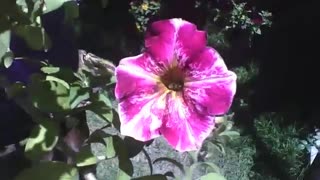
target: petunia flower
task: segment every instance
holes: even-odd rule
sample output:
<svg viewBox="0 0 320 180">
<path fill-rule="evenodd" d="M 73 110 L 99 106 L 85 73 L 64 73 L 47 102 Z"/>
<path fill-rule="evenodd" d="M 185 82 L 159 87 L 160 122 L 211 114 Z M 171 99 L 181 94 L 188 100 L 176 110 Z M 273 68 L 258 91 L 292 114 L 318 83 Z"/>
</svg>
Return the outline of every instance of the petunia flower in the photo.
<svg viewBox="0 0 320 180">
<path fill-rule="evenodd" d="M 203 31 L 198 31 L 195 25 L 181 19 L 170 19 L 155 22 L 148 28 L 145 40 L 145 52 L 137 56 L 122 59 L 116 69 L 116 84 L 115 93 L 116 97 L 119 102 L 118 109 L 121 125 L 120 130 L 123 135 L 130 136 L 141 141 L 147 141 L 153 139 L 162 135 L 172 147 L 181 152 L 195 150 L 199 149 L 204 141 L 215 127 L 215 116 L 225 114 L 231 106 L 236 89 L 236 74 L 228 70 L 223 60 L 216 50 L 206 46 L 206 33 Z"/>
</svg>

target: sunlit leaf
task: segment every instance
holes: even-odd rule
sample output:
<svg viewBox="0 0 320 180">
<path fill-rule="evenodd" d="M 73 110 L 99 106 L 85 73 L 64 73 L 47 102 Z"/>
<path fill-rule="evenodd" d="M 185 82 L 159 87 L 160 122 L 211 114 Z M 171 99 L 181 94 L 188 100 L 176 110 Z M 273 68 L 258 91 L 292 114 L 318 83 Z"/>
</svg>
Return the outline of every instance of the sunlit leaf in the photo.
<svg viewBox="0 0 320 180">
<path fill-rule="evenodd" d="M 114 137 L 112 135 L 108 134 L 102 130 L 95 130 L 90 136 L 88 140 L 88 143 L 101 143 L 106 146 L 105 153 L 106 151 L 106 158 L 112 158 L 116 156 L 117 155 L 116 152 L 114 145 L 114 140 L 113 142 Z"/>
<path fill-rule="evenodd" d="M 240 133 L 236 131 L 227 131 L 229 130 L 225 131 L 219 134 L 220 137 L 226 137 L 231 140 L 236 139 L 234 138 L 239 138 L 240 137 Z"/>
<path fill-rule="evenodd" d="M 65 87 L 65 88 L 70 89 L 70 87 L 68 83 L 62 79 L 52 76 L 48 75 L 46 77 L 46 81 L 53 81 L 59 83 Z"/>
<path fill-rule="evenodd" d="M 45 13 L 47 13 L 55 10 L 59 8 L 66 2 L 71 1 L 69 0 L 44 0 L 45 4 L 45 8 L 46 8 L 44 12 Z"/>
<path fill-rule="evenodd" d="M 208 174 L 201 177 L 200 180 L 226 180 L 226 178 L 221 175 L 217 173 L 208 173 Z"/>
<path fill-rule="evenodd" d="M 40 125 L 35 126 L 31 133 L 31 134 L 27 141 L 25 148 L 25 152 L 27 157 L 34 160 L 40 159 L 42 156 L 49 152 L 54 148 L 58 141 L 59 129 L 57 125 L 55 122 L 48 120 L 42 120 Z"/>
<path fill-rule="evenodd" d="M 40 70 L 45 73 L 48 74 L 54 74 L 59 72 L 60 71 L 60 67 L 42 67 Z"/>
<path fill-rule="evenodd" d="M 4 66 L 7 68 L 8 68 L 12 65 L 14 58 L 14 54 L 10 51 L 7 52 L 2 56 L 1 61 L 2 61 Z"/>
<path fill-rule="evenodd" d="M 83 88 L 79 86 L 71 86 L 70 91 L 70 101 L 71 109 L 75 108 L 82 102 L 90 98 L 90 96 L 89 89 L 87 88 Z"/>
<path fill-rule="evenodd" d="M 90 145 L 86 145 L 88 146 L 85 146 L 81 148 L 79 153 L 77 153 L 76 158 L 76 163 L 78 167 L 93 165 L 97 163 L 98 161 L 96 157 L 92 152 Z"/>
<path fill-rule="evenodd" d="M 4 61 L 5 55 L 9 52 L 10 52 L 9 48 L 10 46 L 10 31 L 6 31 L 0 34 L 0 61 L 2 65 L 3 59 Z"/>
<path fill-rule="evenodd" d="M 68 22 L 72 21 L 74 19 L 79 17 L 79 9 L 78 5 L 76 1 L 67 1 L 69 2 L 65 2 L 63 5 L 65 13 L 65 21 Z"/>
<path fill-rule="evenodd" d="M 112 109 L 112 103 L 108 96 L 107 96 L 106 92 L 101 92 L 97 94 L 95 95 L 97 96 L 93 97 L 95 100 L 89 110 L 90 110 L 94 113 L 99 117 L 106 121 L 111 122 L 113 121 L 114 117 L 114 113 Z"/>
<path fill-rule="evenodd" d="M 70 110 L 69 92 L 67 88 L 62 84 L 58 82 L 52 81 L 46 81 L 41 75 L 35 74 L 31 76 L 31 83 L 28 84 L 28 92 L 30 95 L 31 100 L 34 106 L 45 112 L 60 112 L 68 110 Z"/>
<path fill-rule="evenodd" d="M 15 179 L 16 180 L 79 180 L 79 174 L 76 168 L 70 165 L 60 162 L 40 162 L 40 163 L 30 168 L 24 170 L 20 173 L 18 175 Z"/>
</svg>

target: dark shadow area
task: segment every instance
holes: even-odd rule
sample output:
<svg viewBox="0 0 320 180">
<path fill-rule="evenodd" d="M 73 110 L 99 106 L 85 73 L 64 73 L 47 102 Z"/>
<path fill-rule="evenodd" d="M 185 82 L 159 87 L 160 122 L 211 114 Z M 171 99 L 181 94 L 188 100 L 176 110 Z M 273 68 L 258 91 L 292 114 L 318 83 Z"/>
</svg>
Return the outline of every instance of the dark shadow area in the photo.
<svg viewBox="0 0 320 180">
<path fill-rule="evenodd" d="M 280 111 L 289 107 L 297 107 L 306 121 L 311 118 L 313 112 L 317 111 L 318 106 L 320 87 L 316 84 L 319 82 L 318 67 L 318 48 L 317 44 L 319 39 L 319 19 L 320 15 L 317 10 L 317 6 L 316 1 L 310 1 L 306 3 L 283 1 L 260 1 L 264 6 L 270 8 L 274 15 L 273 25 L 266 35 L 257 39 L 255 46 L 255 52 L 258 57 L 260 66 L 260 72 L 254 89 L 255 93 L 252 99 L 253 107 L 255 112 Z M 318 122 L 311 122 L 318 125 Z"/>
</svg>

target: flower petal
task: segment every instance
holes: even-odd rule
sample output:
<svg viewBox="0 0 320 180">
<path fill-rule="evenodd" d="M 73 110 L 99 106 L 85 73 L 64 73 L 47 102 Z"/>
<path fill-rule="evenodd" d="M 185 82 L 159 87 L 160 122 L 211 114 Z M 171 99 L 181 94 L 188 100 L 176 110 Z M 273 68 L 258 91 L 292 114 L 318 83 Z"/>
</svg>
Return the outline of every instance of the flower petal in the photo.
<svg viewBox="0 0 320 180">
<path fill-rule="evenodd" d="M 175 29 L 174 25 L 169 21 L 171 20 L 160 20 L 162 21 L 157 21 L 151 24 L 151 25 L 147 30 L 145 41 L 146 52 L 149 53 L 156 62 L 162 63 L 162 65 L 168 66 L 174 54 L 175 36 Z"/>
<path fill-rule="evenodd" d="M 150 54 L 154 60 L 163 66 L 169 66 L 176 62 L 175 60 L 179 61 L 178 63 L 183 65 L 186 60 L 199 52 L 206 47 L 206 33 L 203 31 L 198 31 L 196 26 L 191 23 L 177 18 L 166 20 L 157 21 L 151 24 L 150 28 L 148 28 L 146 37 L 145 42 L 146 52 Z"/>
<path fill-rule="evenodd" d="M 161 115 L 164 111 L 165 105 L 164 100 L 161 101 L 161 97 L 165 95 L 159 96 L 164 93 L 165 87 L 159 81 L 157 76 L 154 73 L 155 68 L 148 68 L 151 59 L 145 53 L 137 56 L 123 59 L 121 61 L 115 72 L 117 81 L 115 89 L 115 96 L 119 102 L 118 107 L 119 116 L 121 124 L 121 134 L 129 136 L 141 141 L 147 141 L 160 135 L 158 129 L 162 124 Z"/>
<path fill-rule="evenodd" d="M 119 103 L 118 108 L 120 120 L 121 124 L 120 131 L 122 135 L 129 136 L 141 141 L 147 141 L 154 138 L 160 136 L 159 128 L 162 126 L 162 118 L 165 111 L 165 94 L 157 93 L 152 95 L 143 94 L 139 94 L 131 96 L 125 99 Z"/>
<path fill-rule="evenodd" d="M 197 26 L 189 22 L 185 21 L 181 19 L 172 19 L 171 21 L 174 25 L 176 28 L 177 33 L 176 35 L 176 39 L 175 50 L 177 57 L 182 65 L 183 67 L 183 63 L 190 58 L 202 51 L 206 46 L 207 37 L 206 36 L 206 32 L 197 30 Z"/>
<path fill-rule="evenodd" d="M 198 110 L 204 113 L 208 113 L 212 115 L 218 115 L 226 113 L 232 104 L 233 98 L 236 92 L 236 74 L 228 70 L 223 60 L 219 54 L 215 50 L 211 48 L 206 48 L 203 52 L 189 62 L 186 68 L 186 81 L 185 86 L 184 93 L 192 99 L 195 103 Z"/>
<path fill-rule="evenodd" d="M 146 93 L 151 94 L 156 93 L 158 89 L 159 79 L 155 74 L 157 70 L 157 66 L 154 66 L 154 68 L 149 68 L 150 62 L 151 62 L 148 56 L 144 54 L 142 54 L 134 57 L 130 57 L 122 59 L 116 69 L 115 73 L 117 84 L 116 82 L 115 93 L 116 98 L 120 100 L 125 97 L 129 96 L 133 94 L 142 93 Z"/>
<path fill-rule="evenodd" d="M 166 138 L 169 144 L 177 150 L 182 152 L 185 151 L 197 150 L 201 147 L 202 143 L 208 136 L 214 128 L 214 116 L 208 116 L 198 113 L 196 108 L 195 108 L 190 100 L 186 97 L 182 97 L 182 93 L 172 92 L 167 95 L 167 112 L 163 119 L 163 124 L 160 131 L 162 135 Z"/>
</svg>

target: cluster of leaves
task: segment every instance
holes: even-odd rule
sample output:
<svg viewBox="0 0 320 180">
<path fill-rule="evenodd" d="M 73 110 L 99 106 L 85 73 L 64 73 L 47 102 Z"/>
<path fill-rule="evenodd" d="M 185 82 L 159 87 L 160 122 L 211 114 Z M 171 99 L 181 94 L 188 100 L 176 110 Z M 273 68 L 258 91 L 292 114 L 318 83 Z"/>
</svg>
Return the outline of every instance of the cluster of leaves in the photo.
<svg viewBox="0 0 320 180">
<path fill-rule="evenodd" d="M 143 0 L 141 1 L 135 0 L 131 2 L 130 3 L 130 7 L 129 11 L 132 13 L 136 20 L 136 25 L 137 29 L 141 32 L 145 32 L 147 25 L 151 17 L 157 14 L 160 8 L 160 1 L 158 0 Z"/>
<path fill-rule="evenodd" d="M 261 29 L 263 27 L 270 27 L 272 23 L 271 21 L 272 13 L 264 10 L 258 11 L 253 7 L 249 7 L 246 2 L 237 2 L 233 0 L 230 0 L 231 8 L 227 10 L 223 9 L 215 8 L 212 11 L 214 15 L 214 19 L 212 20 L 215 22 L 223 22 L 224 26 L 223 31 L 238 29 L 243 30 L 249 33 L 249 41 L 251 42 L 252 38 L 256 35 L 260 35 L 262 34 Z M 226 2 L 223 3 L 227 4 Z"/>
<path fill-rule="evenodd" d="M 260 139 L 265 146 L 266 150 L 270 152 L 271 155 L 276 156 L 276 158 L 281 160 L 281 166 L 282 170 L 292 177 L 296 178 L 300 178 L 306 165 L 305 160 L 305 152 L 299 148 L 300 143 L 299 136 L 299 131 L 294 125 L 290 125 L 285 127 L 280 125 L 283 121 L 283 119 L 275 114 L 266 114 L 261 116 L 255 120 L 255 126 L 257 133 L 258 138 Z"/>
<path fill-rule="evenodd" d="M 14 55 L 10 49 L 10 37 L 11 33 L 15 33 L 18 36 L 22 38 L 31 49 L 36 50 L 41 50 L 45 51 L 51 47 L 51 42 L 46 32 L 42 26 L 42 24 L 40 16 L 55 10 L 62 6 L 65 8 L 66 16 L 66 22 L 78 16 L 79 12 L 75 1 L 61 0 L 56 1 L 52 0 L 21 0 L 13 1 L 9 0 L 5 0 L 1 2 L 0 13 L 0 64 L 4 65 L 7 68 L 11 66 Z"/>
<path fill-rule="evenodd" d="M 241 66 L 233 69 L 233 70 L 237 75 L 237 83 L 239 84 L 243 84 L 247 83 L 251 80 L 253 79 L 258 75 L 259 71 L 259 70 L 256 63 L 252 62 L 247 66 L 249 67 Z"/>
</svg>

